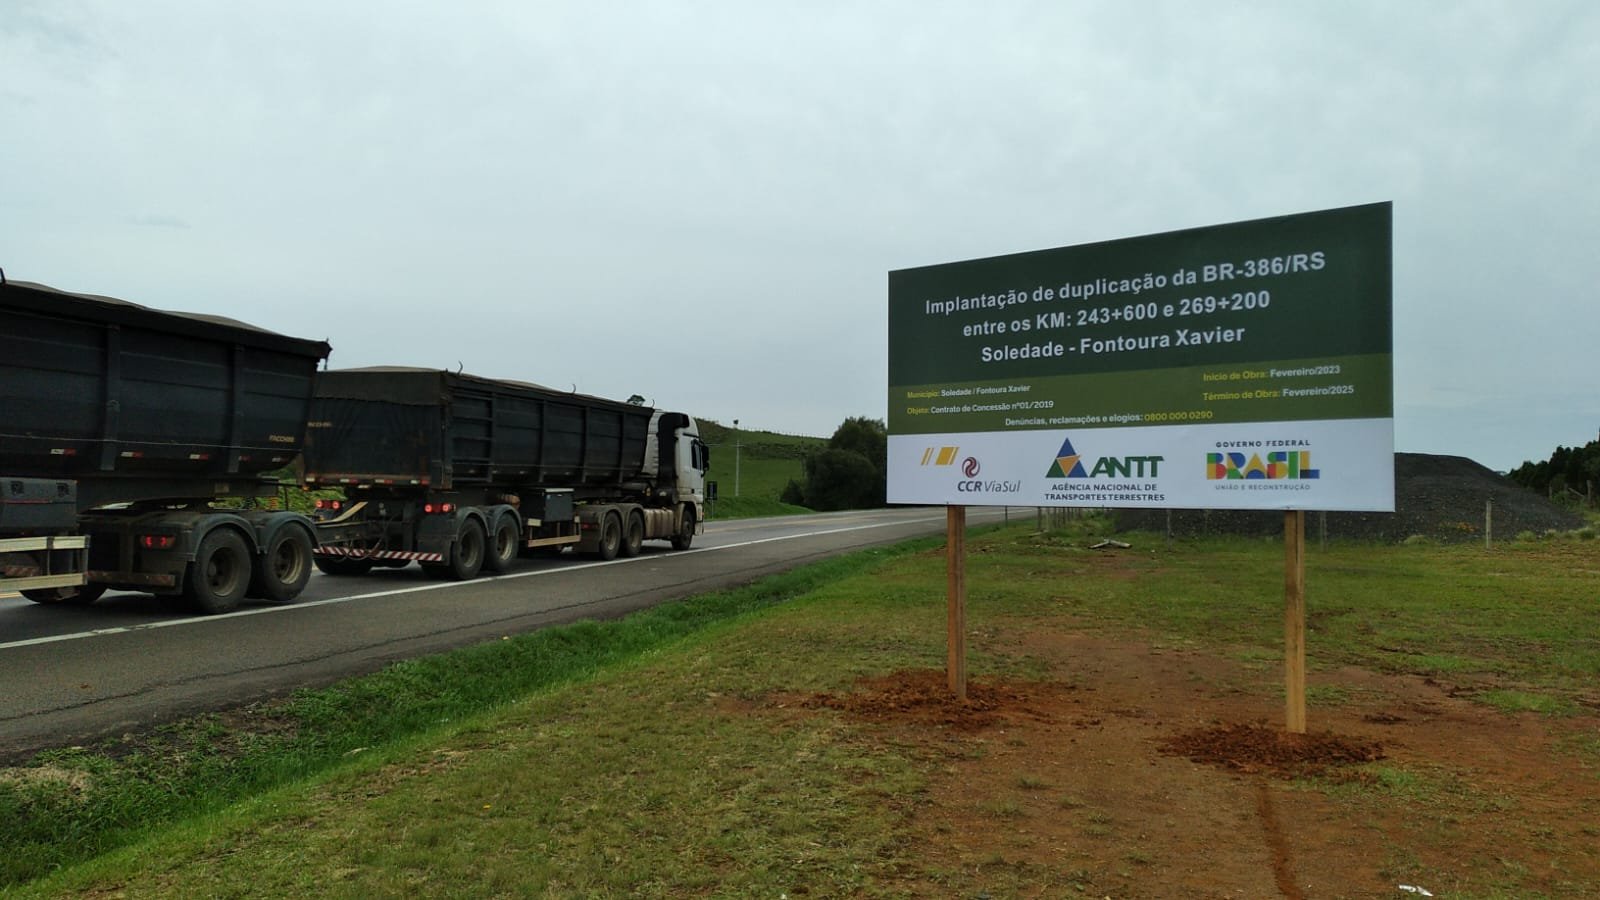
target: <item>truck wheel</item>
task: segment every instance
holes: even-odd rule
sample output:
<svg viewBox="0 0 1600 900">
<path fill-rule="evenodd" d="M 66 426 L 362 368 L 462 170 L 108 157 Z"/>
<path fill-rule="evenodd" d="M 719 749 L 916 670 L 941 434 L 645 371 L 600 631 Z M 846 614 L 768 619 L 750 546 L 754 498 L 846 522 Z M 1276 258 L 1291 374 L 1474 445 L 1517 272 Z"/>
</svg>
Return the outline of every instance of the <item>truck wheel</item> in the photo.
<svg viewBox="0 0 1600 900">
<path fill-rule="evenodd" d="M 680 551 L 689 549 L 694 538 L 696 526 L 696 516 L 693 506 L 686 506 L 683 511 L 680 528 L 678 532 L 671 539 L 672 548 Z"/>
<path fill-rule="evenodd" d="M 608 513 L 602 518 L 601 529 L 601 534 L 596 552 L 599 559 L 603 561 L 609 561 L 617 558 L 622 542 L 622 529 L 619 517 L 614 513 Z"/>
<path fill-rule="evenodd" d="M 484 565 L 486 546 L 486 537 L 482 523 L 475 519 L 468 519 L 462 525 L 450 554 L 448 575 L 453 579 L 460 581 L 469 580 L 477 576 Z"/>
<path fill-rule="evenodd" d="M 74 587 L 30 589 L 20 591 L 22 596 L 36 603 L 65 605 L 86 606 L 95 602 L 106 590 L 105 586 L 91 584 Z"/>
<path fill-rule="evenodd" d="M 335 556 L 317 556 L 314 561 L 316 568 L 325 574 L 335 576 L 357 576 L 367 574 L 374 567 L 374 561 L 366 559 L 357 559 Z"/>
<path fill-rule="evenodd" d="M 270 539 L 252 580 L 247 596 L 278 602 L 292 601 L 302 592 L 310 578 L 313 552 L 310 538 L 300 527 L 285 527 Z"/>
<path fill-rule="evenodd" d="M 620 550 L 621 555 L 628 558 L 637 557 L 641 551 L 645 530 L 644 519 L 642 514 L 636 511 L 629 515 Z"/>
<path fill-rule="evenodd" d="M 252 557 L 242 537 L 230 528 L 216 528 L 201 541 L 194 560 L 189 566 L 184 587 L 184 596 L 191 608 L 199 612 L 210 614 L 226 612 L 237 607 L 251 581 Z"/>
<path fill-rule="evenodd" d="M 484 568 L 493 573 L 502 573 L 508 570 L 513 560 L 517 558 L 520 545 L 520 535 L 515 515 L 504 514 L 497 520 L 484 564 Z"/>
</svg>

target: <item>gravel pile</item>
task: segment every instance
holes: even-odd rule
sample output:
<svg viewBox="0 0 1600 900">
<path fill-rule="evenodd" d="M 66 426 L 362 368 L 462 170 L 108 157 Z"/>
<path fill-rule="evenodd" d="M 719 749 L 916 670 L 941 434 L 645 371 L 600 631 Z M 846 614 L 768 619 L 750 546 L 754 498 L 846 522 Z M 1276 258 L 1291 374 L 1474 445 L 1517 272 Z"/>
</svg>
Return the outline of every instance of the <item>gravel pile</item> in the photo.
<svg viewBox="0 0 1600 900">
<path fill-rule="evenodd" d="M 1486 502 L 1493 501 L 1493 539 L 1506 541 L 1525 531 L 1569 530 L 1582 526 L 1582 518 L 1553 504 L 1487 468 L 1465 457 L 1409 453 L 1395 454 L 1396 513 L 1329 512 L 1325 514 L 1328 538 L 1399 542 L 1415 534 L 1439 541 L 1482 541 Z M 1243 535 L 1283 534 L 1283 513 L 1278 511 L 1172 510 L 1170 516 L 1174 535 L 1232 534 Z M 1164 533 L 1167 526 L 1167 510 L 1128 509 L 1114 511 L 1118 529 Z M 1322 513 L 1307 514 L 1307 540 L 1319 540 Z"/>
</svg>

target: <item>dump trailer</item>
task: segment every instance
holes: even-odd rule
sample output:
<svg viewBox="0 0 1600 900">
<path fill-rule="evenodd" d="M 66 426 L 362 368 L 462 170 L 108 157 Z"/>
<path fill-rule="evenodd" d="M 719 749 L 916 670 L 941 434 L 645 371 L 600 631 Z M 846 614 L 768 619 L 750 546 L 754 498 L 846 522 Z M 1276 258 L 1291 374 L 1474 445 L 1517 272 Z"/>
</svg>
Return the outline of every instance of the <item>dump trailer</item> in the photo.
<svg viewBox="0 0 1600 900">
<path fill-rule="evenodd" d="M 504 571 L 517 556 L 561 552 L 570 546 L 603 559 L 638 555 L 645 540 L 668 540 L 675 549 L 687 549 L 702 526 L 709 455 L 690 416 L 530 384 L 433 369 L 384 367 L 325 371 L 318 376 L 304 451 L 304 483 L 309 489 L 338 488 L 347 498 L 318 511 L 316 565 L 327 574 L 363 574 L 375 566 L 402 567 L 415 561 L 432 575 L 460 580 Z"/>
<path fill-rule="evenodd" d="M 255 502 L 276 490 L 266 473 L 289 466 L 300 452 L 316 369 L 329 352 L 327 343 L 293 338 L 220 317 L 157 310 L 113 298 L 66 292 L 38 284 L 6 280 L 0 272 L 0 591 L 16 590 L 38 602 L 90 604 L 109 588 L 182 595 L 200 612 L 233 609 L 244 595 L 286 602 L 300 593 L 311 573 L 314 526 L 311 517 Z"/>
</svg>

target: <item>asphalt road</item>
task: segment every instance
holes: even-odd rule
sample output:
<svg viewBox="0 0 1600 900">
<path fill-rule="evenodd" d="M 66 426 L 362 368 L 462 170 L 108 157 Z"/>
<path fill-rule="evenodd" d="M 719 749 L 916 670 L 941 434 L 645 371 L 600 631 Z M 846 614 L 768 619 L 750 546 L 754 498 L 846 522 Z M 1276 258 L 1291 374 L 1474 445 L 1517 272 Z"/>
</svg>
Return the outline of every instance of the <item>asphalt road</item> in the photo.
<svg viewBox="0 0 1600 900">
<path fill-rule="evenodd" d="M 237 613 L 198 617 L 150 595 L 112 593 L 86 608 L 38 605 L 14 596 L 0 598 L 0 759 L 143 729 L 184 715 L 254 701 L 376 670 L 390 662 L 583 619 L 613 618 L 669 600 L 745 583 L 797 565 L 852 550 L 945 530 L 943 509 L 880 510 L 764 519 L 711 521 L 689 552 L 672 552 L 665 543 L 647 542 L 640 557 L 603 563 L 568 553 L 559 559 L 520 561 L 505 575 L 462 583 L 427 580 L 416 566 L 345 579 L 316 574 L 297 602 L 280 605 L 249 601 Z M 1001 519 L 1001 509 L 971 508 L 968 524 Z"/>
</svg>

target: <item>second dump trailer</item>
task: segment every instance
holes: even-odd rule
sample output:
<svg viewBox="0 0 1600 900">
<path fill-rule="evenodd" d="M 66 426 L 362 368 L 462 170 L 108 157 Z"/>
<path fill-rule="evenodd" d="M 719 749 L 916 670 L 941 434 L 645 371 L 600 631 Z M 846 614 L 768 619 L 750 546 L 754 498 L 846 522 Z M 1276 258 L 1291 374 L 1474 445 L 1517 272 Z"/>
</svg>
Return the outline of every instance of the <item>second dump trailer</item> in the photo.
<svg viewBox="0 0 1600 900">
<path fill-rule="evenodd" d="M 362 574 L 375 566 L 398 567 L 417 562 L 432 574 L 459 579 L 503 571 L 520 553 L 559 552 L 569 546 L 605 559 L 639 554 L 644 540 L 662 539 L 685 550 L 702 527 L 709 453 L 691 416 L 528 384 L 433 369 L 384 367 L 325 371 L 318 376 L 304 448 L 304 480 L 308 488 L 339 488 L 347 499 L 321 511 L 317 525 L 316 565 L 329 574 Z"/>
</svg>

